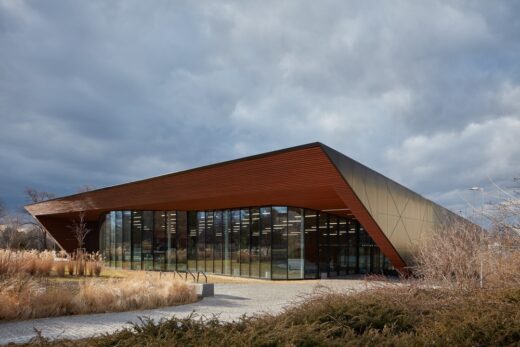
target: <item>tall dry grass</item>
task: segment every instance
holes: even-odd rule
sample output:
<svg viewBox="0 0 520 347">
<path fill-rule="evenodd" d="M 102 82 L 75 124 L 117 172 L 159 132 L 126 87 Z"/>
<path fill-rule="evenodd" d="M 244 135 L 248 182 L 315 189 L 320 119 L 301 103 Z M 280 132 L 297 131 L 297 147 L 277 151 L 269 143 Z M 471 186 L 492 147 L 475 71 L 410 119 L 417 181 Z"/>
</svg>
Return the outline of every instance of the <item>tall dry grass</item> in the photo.
<svg viewBox="0 0 520 347">
<path fill-rule="evenodd" d="M 49 276 L 54 265 L 55 253 L 51 251 L 45 251 L 41 252 L 35 251 L 15 251 L 0 249 L 0 276 L 5 275 L 11 276 L 12 275 L 17 275 L 23 273 L 31 275 L 36 275 Z"/>
<path fill-rule="evenodd" d="M 52 251 L 45 251 L 41 252 L 33 250 L 31 251 L 17 251 L 0 249 L 0 276 L 16 276 L 20 274 L 26 274 L 34 276 L 50 276 L 53 270 L 56 275 L 62 277 L 67 273 L 70 275 L 84 276 L 88 274 L 90 276 L 100 276 L 103 266 L 103 261 L 99 253 L 73 255 L 65 259 Z"/>
<path fill-rule="evenodd" d="M 51 282 L 47 279 L 37 278 L 25 274 L 6 278 L 0 282 L 0 321 L 25 319 L 76 314 L 111 312 L 141 309 L 147 309 L 165 306 L 170 306 L 194 302 L 197 298 L 194 286 L 181 281 L 161 280 L 154 278 L 111 279 L 107 280 L 93 279 L 88 279 L 80 283 Z"/>
<path fill-rule="evenodd" d="M 478 287 L 495 288 L 516 287 L 520 285 L 520 237 L 512 233 L 505 233 L 491 232 L 476 226 L 467 223 L 457 222 L 443 228 L 437 232 L 416 251 L 416 265 L 413 272 L 426 282 L 444 286 L 469 289 Z"/>
</svg>

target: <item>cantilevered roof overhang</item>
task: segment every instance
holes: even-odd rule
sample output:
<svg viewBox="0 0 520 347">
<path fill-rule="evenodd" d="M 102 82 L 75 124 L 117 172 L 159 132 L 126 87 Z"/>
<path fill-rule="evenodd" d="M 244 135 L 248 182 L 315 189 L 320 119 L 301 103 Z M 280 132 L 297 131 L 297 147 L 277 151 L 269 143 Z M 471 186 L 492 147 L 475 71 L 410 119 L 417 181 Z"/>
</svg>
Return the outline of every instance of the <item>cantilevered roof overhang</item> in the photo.
<svg viewBox="0 0 520 347">
<path fill-rule="evenodd" d="M 357 219 L 361 223 L 384 254 L 397 269 L 403 270 L 411 261 L 411 252 L 415 244 L 437 227 L 450 212 L 404 187 L 319 142 L 304 145 L 152 178 L 63 197 L 24 207 L 39 220 L 66 250 L 74 250 L 75 243 L 68 227 L 81 210 L 85 212 L 87 220 L 95 224 L 103 213 L 113 210 L 207 210 L 269 205 L 285 205 L 320 210 Z"/>
</svg>

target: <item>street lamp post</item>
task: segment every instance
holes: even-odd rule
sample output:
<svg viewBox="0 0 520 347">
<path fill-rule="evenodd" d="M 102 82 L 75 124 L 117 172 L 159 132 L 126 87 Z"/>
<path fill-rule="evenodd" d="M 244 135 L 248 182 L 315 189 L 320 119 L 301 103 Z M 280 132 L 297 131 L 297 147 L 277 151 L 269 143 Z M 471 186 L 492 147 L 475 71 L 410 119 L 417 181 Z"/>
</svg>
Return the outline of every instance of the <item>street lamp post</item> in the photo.
<svg viewBox="0 0 520 347">
<path fill-rule="evenodd" d="M 476 186 L 467 189 L 473 192 L 480 192 L 481 196 L 481 219 L 484 214 L 484 189 L 480 187 Z M 480 263 L 480 273 L 479 280 L 480 288 L 483 288 L 483 260 L 481 256 Z M 476 209 L 475 202 L 473 207 L 474 213 L 474 218 L 476 218 Z M 481 247 L 482 249 L 482 244 Z"/>
</svg>

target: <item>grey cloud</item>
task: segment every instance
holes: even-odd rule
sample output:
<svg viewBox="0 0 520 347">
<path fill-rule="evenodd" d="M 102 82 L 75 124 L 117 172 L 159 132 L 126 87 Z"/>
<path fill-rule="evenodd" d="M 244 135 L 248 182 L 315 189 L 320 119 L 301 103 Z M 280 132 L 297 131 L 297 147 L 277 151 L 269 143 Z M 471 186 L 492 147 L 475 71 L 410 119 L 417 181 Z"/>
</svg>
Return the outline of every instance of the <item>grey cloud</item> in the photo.
<svg viewBox="0 0 520 347">
<path fill-rule="evenodd" d="M 71 193 L 82 184 L 109 185 L 311 141 L 321 141 L 440 202 L 458 207 L 453 192 L 472 181 L 480 185 L 486 177 L 472 173 L 484 171 L 502 181 L 519 171 L 519 156 L 511 142 L 518 137 L 520 74 L 520 6 L 510 2 L 444 1 L 418 2 L 327 1 L 303 4 L 298 2 L 176 2 L 164 1 L 70 2 L 0 1 L 0 164 L 0 195 L 12 205 L 19 204 L 24 186 L 34 186 L 61 194 Z"/>
</svg>

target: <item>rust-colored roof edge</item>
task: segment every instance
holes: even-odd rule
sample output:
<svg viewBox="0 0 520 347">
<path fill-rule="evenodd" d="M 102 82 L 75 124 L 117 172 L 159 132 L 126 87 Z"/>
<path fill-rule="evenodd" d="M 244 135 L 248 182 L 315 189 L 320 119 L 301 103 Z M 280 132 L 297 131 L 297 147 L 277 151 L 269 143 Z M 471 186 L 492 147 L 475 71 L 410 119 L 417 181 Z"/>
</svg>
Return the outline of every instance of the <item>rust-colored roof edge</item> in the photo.
<svg viewBox="0 0 520 347">
<path fill-rule="evenodd" d="M 400 260 L 400 263 L 393 265 L 401 271 L 406 272 L 406 267 L 407 265 L 403 258 L 375 220 L 372 216 L 368 210 L 351 186 L 331 156 L 329 150 L 339 154 L 347 159 L 358 163 L 358 162 L 336 150 L 325 145 L 321 144 L 321 147 L 324 153 L 333 166 L 348 188 L 350 192 L 357 202 L 362 208 L 370 218 L 376 227 L 377 230 L 366 229 L 369 234 L 373 232 L 376 233 L 387 242 L 395 256 Z M 354 217 L 358 218 L 353 211 Z M 373 238 L 376 235 L 369 235 Z M 389 255 L 385 254 L 385 256 L 389 257 Z M 359 163 L 360 165 L 364 165 Z"/>
<path fill-rule="evenodd" d="M 24 205 L 24 208 L 53 201 L 58 201 L 62 199 L 86 195 L 97 192 L 125 186 L 149 181 L 161 178 L 169 177 L 186 173 L 235 163 L 249 160 L 253 160 L 278 154 L 288 152 L 317 147 L 323 148 L 324 147 L 330 148 L 319 142 L 312 142 L 306 144 L 284 148 L 277 150 L 265 152 L 253 155 L 206 165 L 198 167 L 151 177 L 134 181 L 114 185 L 92 190 L 91 191 L 78 193 L 62 196 L 36 203 Z"/>
</svg>

